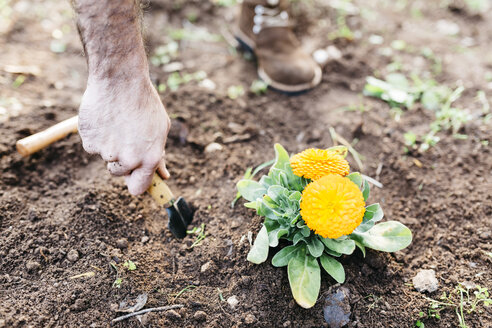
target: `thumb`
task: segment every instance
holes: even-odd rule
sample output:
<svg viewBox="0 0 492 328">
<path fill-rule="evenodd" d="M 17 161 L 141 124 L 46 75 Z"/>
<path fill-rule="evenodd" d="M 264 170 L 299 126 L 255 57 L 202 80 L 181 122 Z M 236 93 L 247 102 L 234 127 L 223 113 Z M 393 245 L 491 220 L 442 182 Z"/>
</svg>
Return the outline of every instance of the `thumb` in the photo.
<svg viewBox="0 0 492 328">
<path fill-rule="evenodd" d="M 125 175 L 125 181 L 129 190 L 130 194 L 135 195 L 139 195 L 145 192 L 149 187 L 151 183 L 154 172 L 154 168 L 143 167 L 143 166 L 136 169 L 129 175 Z"/>
</svg>

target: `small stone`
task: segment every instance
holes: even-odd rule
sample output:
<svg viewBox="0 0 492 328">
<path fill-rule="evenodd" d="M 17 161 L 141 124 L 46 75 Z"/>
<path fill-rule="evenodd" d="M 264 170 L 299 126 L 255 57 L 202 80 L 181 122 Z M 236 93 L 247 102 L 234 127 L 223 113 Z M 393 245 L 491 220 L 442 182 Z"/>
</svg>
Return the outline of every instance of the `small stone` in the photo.
<svg viewBox="0 0 492 328">
<path fill-rule="evenodd" d="M 323 308 L 324 318 L 326 322 L 330 328 L 340 328 L 348 324 L 350 321 L 351 310 L 349 302 L 349 290 L 344 287 L 340 287 L 333 293 L 327 296 L 325 303 Z"/>
<path fill-rule="evenodd" d="M 334 46 L 330 46 L 325 49 L 320 49 L 316 50 L 313 54 L 313 58 L 318 64 L 322 65 L 322 66 L 326 64 L 331 60 L 339 60 L 342 56 L 342 54 L 340 50 Z"/>
<path fill-rule="evenodd" d="M 216 88 L 216 83 L 213 81 L 209 79 L 205 79 L 201 81 L 200 80 L 199 86 L 206 89 L 211 90 L 215 90 Z"/>
<path fill-rule="evenodd" d="M 489 239 L 491 237 L 491 233 L 487 231 L 482 233 L 478 236 L 482 239 Z"/>
<path fill-rule="evenodd" d="M 238 305 L 239 301 L 237 297 L 238 296 L 232 295 L 234 296 L 230 296 L 227 300 L 227 302 L 232 309 L 233 309 Z"/>
<path fill-rule="evenodd" d="M 242 286 L 248 286 L 250 285 L 252 280 L 251 277 L 247 276 L 243 276 L 241 279 L 240 284 Z"/>
<path fill-rule="evenodd" d="M 28 261 L 26 264 L 26 269 L 30 272 L 37 270 L 41 267 L 40 263 L 39 263 L 35 261 Z"/>
<path fill-rule="evenodd" d="M 174 310 L 170 310 L 166 312 L 166 317 L 172 320 L 177 320 L 181 319 L 181 315 L 177 312 Z"/>
<path fill-rule="evenodd" d="M 67 255 L 67 259 L 71 262 L 76 262 L 79 258 L 79 254 L 77 250 L 73 249 L 69 251 Z"/>
<path fill-rule="evenodd" d="M 200 272 L 203 273 L 204 273 L 210 270 L 212 263 L 212 261 L 209 261 L 207 262 L 201 266 Z"/>
<path fill-rule="evenodd" d="M 249 313 L 251 314 L 247 314 L 245 318 L 245 323 L 247 324 L 251 324 L 255 323 L 257 319 L 256 318 L 253 314 Z"/>
<path fill-rule="evenodd" d="M 5 319 L 0 319 L 0 328 L 6 327 L 6 323 Z"/>
<path fill-rule="evenodd" d="M 148 242 L 150 238 L 148 236 L 144 236 L 141 238 L 141 242 L 144 243 Z"/>
<path fill-rule="evenodd" d="M 114 312 L 116 312 L 119 308 L 118 304 L 116 303 L 111 303 L 110 306 L 110 310 Z"/>
<path fill-rule="evenodd" d="M 283 327 L 290 327 L 291 325 L 291 321 L 287 320 L 289 321 L 285 321 L 283 324 Z"/>
<path fill-rule="evenodd" d="M 29 220 L 33 222 L 33 221 L 37 221 L 39 218 L 39 214 L 35 209 L 31 208 L 32 209 L 29 209 L 27 216 Z"/>
<path fill-rule="evenodd" d="M 223 146 L 220 144 L 213 142 L 209 144 L 205 147 L 205 153 L 211 153 L 216 151 L 220 151 L 223 150 Z"/>
<path fill-rule="evenodd" d="M 163 71 L 167 73 L 170 73 L 182 70 L 184 67 L 183 63 L 179 62 L 173 62 L 168 64 L 163 67 Z"/>
<path fill-rule="evenodd" d="M 77 311 L 82 311 L 88 308 L 87 303 L 85 300 L 81 299 L 77 299 L 74 303 L 72 307 L 72 310 Z"/>
<path fill-rule="evenodd" d="M 237 220 L 232 220 L 230 227 L 231 225 L 231 229 L 235 229 L 239 227 L 240 226 L 240 222 Z"/>
<path fill-rule="evenodd" d="M 207 314 L 203 311 L 198 311 L 196 312 L 195 313 L 193 317 L 194 319 L 195 320 L 199 322 L 203 322 L 206 321 L 207 317 Z"/>
<path fill-rule="evenodd" d="M 435 271 L 433 270 L 420 270 L 417 274 L 413 279 L 413 284 L 416 290 L 422 293 L 425 292 L 433 292 L 437 290 L 439 285 L 437 278 L 436 280 Z"/>
<path fill-rule="evenodd" d="M 451 36 L 456 35 L 460 32 L 460 29 L 459 25 L 451 21 L 442 19 L 437 21 L 436 26 L 438 32 L 442 34 Z"/>
<path fill-rule="evenodd" d="M 116 245 L 119 249 L 123 249 L 128 247 L 128 240 L 125 238 L 121 238 L 116 241 Z"/>
</svg>

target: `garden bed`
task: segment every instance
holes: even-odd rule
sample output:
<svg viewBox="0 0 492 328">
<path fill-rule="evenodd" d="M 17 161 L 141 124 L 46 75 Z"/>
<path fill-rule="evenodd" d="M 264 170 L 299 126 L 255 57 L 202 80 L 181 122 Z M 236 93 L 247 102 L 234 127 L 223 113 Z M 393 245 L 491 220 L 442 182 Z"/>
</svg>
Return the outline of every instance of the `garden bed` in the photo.
<svg viewBox="0 0 492 328">
<path fill-rule="evenodd" d="M 205 225 L 205 238 L 196 245 L 197 234 L 190 234 L 183 240 L 175 240 L 168 230 L 165 212 L 147 195 L 131 198 L 122 179 L 111 177 L 100 159 L 84 153 L 78 135 L 73 135 L 26 159 L 15 153 L 15 140 L 48 127 L 75 114 L 84 89 L 85 65 L 68 3 L 51 1 L 24 9 L 17 1 L 11 25 L 0 37 L 0 65 L 36 65 L 42 71 L 19 82 L 18 75 L 0 69 L 1 100 L 6 108 L 19 108 L 18 114 L 3 118 L 0 129 L 0 327 L 106 327 L 118 315 L 114 310 L 122 300 L 131 300 L 143 293 L 148 293 L 147 307 L 182 303 L 184 307 L 174 312 L 154 312 L 143 317 L 145 327 L 323 327 L 323 299 L 337 282 L 323 272 L 320 299 L 312 309 L 301 309 L 292 298 L 285 269 L 274 268 L 269 261 L 257 266 L 245 260 L 250 247 L 247 234 L 257 235 L 261 219 L 243 206 L 243 199 L 231 206 L 237 191 L 235 185 L 243 176 L 246 169 L 274 158 L 273 144 L 279 142 L 292 154 L 309 147 L 328 148 L 338 141 L 330 133 L 329 128 L 353 144 L 364 167 L 360 168 L 351 154 L 348 159 L 353 168 L 383 183 L 383 189 L 373 187 L 370 202 L 381 202 L 386 219 L 399 220 L 413 231 L 413 242 L 407 249 L 391 254 L 369 251 L 365 259 L 360 252 L 341 259 L 347 274 L 344 286 L 350 291 L 351 327 L 414 327 L 418 319 L 428 327 L 458 327 L 458 321 L 454 307 L 443 308 L 438 319 L 428 316 L 429 298 L 439 300 L 443 292 L 452 293 L 460 282 L 492 289 L 492 186 L 491 123 L 481 116 L 464 124 L 456 139 L 447 131 L 439 131 L 440 142 L 423 153 L 404 144 L 406 132 L 425 133 L 435 116 L 419 104 L 401 112 L 399 121 L 386 102 L 361 96 L 368 75 L 388 73 L 388 64 L 399 62 L 405 74 L 412 69 L 429 72 L 439 84 L 455 87 L 459 79 L 466 90 L 456 104 L 475 113 L 483 109 L 475 94 L 481 90 L 491 99 L 490 79 L 492 14 L 473 15 L 457 4 L 449 7 L 412 0 L 404 5 L 355 2 L 361 13 L 346 16 L 346 23 L 357 34 L 352 42 L 340 37 L 331 42 L 329 34 L 342 29 L 337 24 L 337 11 L 322 1 L 315 1 L 317 8 L 302 2 L 293 8 L 302 27 L 297 30 L 311 50 L 335 44 L 343 56 L 328 61 L 321 86 L 296 98 L 269 91 L 259 96 L 248 90 L 256 76 L 254 62 L 245 60 L 241 53 L 235 53 L 226 41 L 182 36 L 182 22 L 187 18 L 210 33 L 229 37 L 223 26 L 232 21 L 234 9 L 194 0 L 172 8 L 164 1 L 154 1 L 146 17 L 150 55 L 161 45 L 170 42 L 166 28 L 173 27 L 180 49 L 172 60 L 182 62 L 188 74 L 203 70 L 216 87 L 195 81 L 180 84 L 174 91 L 170 84 L 160 93 L 174 124 L 166 147 L 171 188 L 196 208 L 193 226 Z M 425 295 L 416 291 L 411 280 L 422 269 L 434 269 L 439 282 L 439 291 Z M 468 327 L 492 327 L 491 309 L 484 308 L 465 316 Z M 455 23 L 460 29 L 456 37 L 440 33 L 434 27 L 438 20 Z M 156 84 L 165 84 L 171 74 L 153 65 L 150 72 Z M 443 67 L 438 71 L 432 70 L 436 62 L 420 55 L 423 47 L 431 48 Z M 140 327 L 135 318 L 118 323 L 117 327 Z M 222 149 L 212 152 L 204 151 L 211 142 L 222 144 Z M 242 86 L 245 93 L 236 98 L 229 86 Z M 369 42 L 371 34 L 383 36 L 383 45 Z M 130 271 L 122 265 L 130 259 L 137 269 Z M 239 302 L 234 308 L 226 300 L 234 295 Z M 61 38 L 53 38 L 52 29 L 63 31 Z M 392 40 L 405 40 L 406 48 L 393 44 Z M 67 48 L 56 54 L 57 41 Z M 393 49 L 389 56 L 380 53 L 383 48 Z M 89 277 L 72 277 L 90 271 Z"/>
</svg>

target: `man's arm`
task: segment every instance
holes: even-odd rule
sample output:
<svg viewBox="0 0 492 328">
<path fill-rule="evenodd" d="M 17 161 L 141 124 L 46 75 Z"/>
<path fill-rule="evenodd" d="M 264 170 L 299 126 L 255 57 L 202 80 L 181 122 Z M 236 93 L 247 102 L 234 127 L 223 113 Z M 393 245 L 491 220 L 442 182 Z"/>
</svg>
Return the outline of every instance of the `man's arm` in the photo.
<svg viewBox="0 0 492 328">
<path fill-rule="evenodd" d="M 79 113 L 79 130 L 83 143 L 84 149 L 90 153 L 99 154 L 108 164 L 108 169 L 113 175 L 124 176 L 130 192 L 134 194 L 143 193 L 149 186 L 156 167 L 164 178 L 168 176 L 164 160 L 164 147 L 170 124 L 168 116 L 149 77 L 148 65 L 141 33 L 139 1 L 134 0 L 71 0 L 77 15 L 77 24 L 87 59 L 89 73 L 87 87 L 82 100 Z"/>
</svg>

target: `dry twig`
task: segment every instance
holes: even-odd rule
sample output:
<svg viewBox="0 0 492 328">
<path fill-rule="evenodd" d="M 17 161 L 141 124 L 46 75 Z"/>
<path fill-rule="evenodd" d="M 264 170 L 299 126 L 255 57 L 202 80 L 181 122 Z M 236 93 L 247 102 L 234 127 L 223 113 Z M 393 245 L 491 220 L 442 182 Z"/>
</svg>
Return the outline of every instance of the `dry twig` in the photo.
<svg viewBox="0 0 492 328">
<path fill-rule="evenodd" d="M 112 320 L 112 324 L 129 318 L 135 316 L 144 314 L 149 312 L 166 311 L 173 309 L 185 307 L 184 306 L 183 304 L 177 304 L 175 305 L 166 306 L 162 307 L 150 308 L 139 311 L 125 315 L 116 318 Z"/>
</svg>

